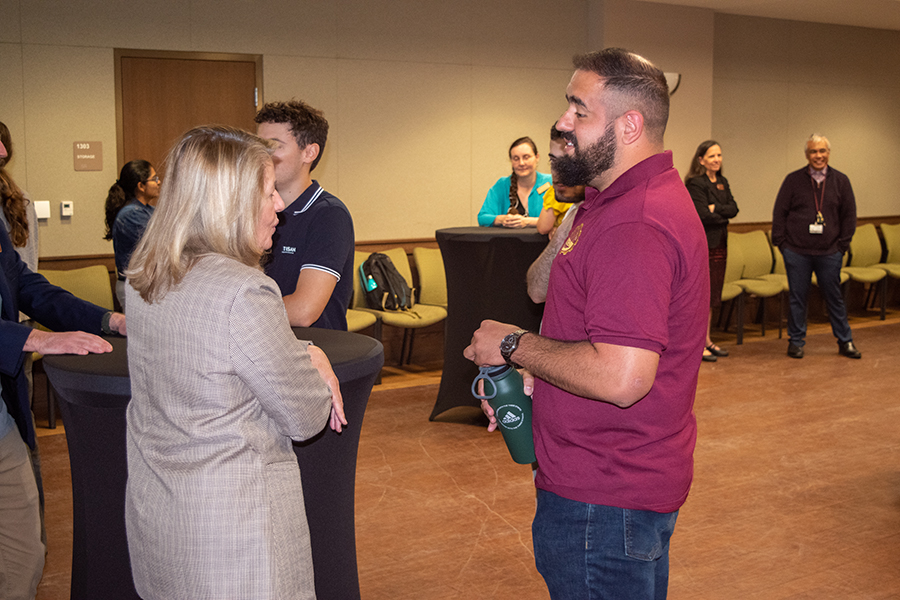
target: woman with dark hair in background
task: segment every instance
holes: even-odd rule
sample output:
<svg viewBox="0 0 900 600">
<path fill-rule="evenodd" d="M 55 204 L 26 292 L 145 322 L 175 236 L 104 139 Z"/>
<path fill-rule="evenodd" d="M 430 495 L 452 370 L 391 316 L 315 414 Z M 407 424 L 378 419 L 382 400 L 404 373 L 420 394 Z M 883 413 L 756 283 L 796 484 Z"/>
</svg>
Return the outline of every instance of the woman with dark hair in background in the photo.
<svg viewBox="0 0 900 600">
<path fill-rule="evenodd" d="M 523 137 L 514 141 L 509 149 L 509 157 L 512 167 L 512 174 L 499 179 L 490 189 L 478 215 L 478 225 L 486 227 L 492 226 L 512 228 L 535 227 L 543 206 L 543 194 L 552 184 L 551 175 L 536 172 L 539 156 L 535 143 L 528 137 Z"/>
<path fill-rule="evenodd" d="M 159 195 L 160 179 L 149 162 L 145 160 L 133 160 L 123 166 L 119 178 L 110 189 L 105 203 L 106 225 L 107 231 L 104 239 L 113 241 L 117 274 L 116 293 L 120 306 L 125 310 L 124 275 L 131 255 L 142 235 L 152 214 Z"/>
<path fill-rule="evenodd" d="M 738 208 L 730 190 L 728 182 L 722 174 L 722 153 L 720 145 L 715 140 L 707 140 L 699 145 L 695 153 L 685 182 L 705 230 L 708 243 L 711 299 L 710 318 L 707 329 L 705 348 L 703 354 L 703 361 L 715 362 L 718 357 L 728 356 L 728 352 L 712 342 L 710 332 L 712 309 L 721 305 L 721 293 L 723 287 L 727 255 L 727 226 L 729 220 L 738 214 Z"/>
</svg>

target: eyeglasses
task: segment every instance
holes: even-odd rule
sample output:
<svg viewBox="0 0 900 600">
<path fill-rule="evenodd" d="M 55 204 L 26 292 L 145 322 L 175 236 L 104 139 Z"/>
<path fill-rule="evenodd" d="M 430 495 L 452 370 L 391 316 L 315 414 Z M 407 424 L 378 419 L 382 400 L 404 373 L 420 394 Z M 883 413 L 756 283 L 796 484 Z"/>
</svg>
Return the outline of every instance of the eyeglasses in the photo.
<svg viewBox="0 0 900 600">
<path fill-rule="evenodd" d="M 149 180 L 144 180 L 143 183 L 154 182 L 158 184 L 159 182 L 160 184 L 160 179 L 159 175 L 155 175 L 154 177 L 147 179 Z"/>
</svg>

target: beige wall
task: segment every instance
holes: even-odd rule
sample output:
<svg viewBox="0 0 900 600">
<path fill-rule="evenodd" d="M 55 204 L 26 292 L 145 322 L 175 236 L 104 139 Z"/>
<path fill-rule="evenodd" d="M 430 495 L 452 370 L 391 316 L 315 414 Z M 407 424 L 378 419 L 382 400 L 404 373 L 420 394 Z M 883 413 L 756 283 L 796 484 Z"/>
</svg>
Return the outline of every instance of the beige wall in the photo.
<svg viewBox="0 0 900 600">
<path fill-rule="evenodd" d="M 831 165 L 849 176 L 856 196 L 858 216 L 883 216 L 900 214 L 900 196 L 896 193 L 900 180 L 900 171 L 896 167 L 897 146 L 900 141 L 900 111 L 896 110 L 900 86 L 900 32 L 768 19 L 720 15 L 715 18 L 715 44 L 713 134 L 723 147 L 724 169 L 740 209 L 737 222 L 770 221 L 773 202 L 786 173 L 805 166 L 804 143 L 813 131 L 828 137 L 832 145 Z"/>
<path fill-rule="evenodd" d="M 682 74 L 681 84 L 671 98 L 670 115 L 665 138 L 665 147 L 673 152 L 675 166 L 682 174 L 686 173 L 693 152 L 701 141 L 708 139 L 712 130 L 713 68 L 713 36 L 714 18 L 713 11 L 628 0 L 606 0 L 603 24 L 603 45 L 623 47 L 643 55 L 664 71 Z"/>
<path fill-rule="evenodd" d="M 506 149 L 514 138 L 529 134 L 544 148 L 551 125 L 564 108 L 564 87 L 571 73 L 570 57 L 586 49 L 585 26 L 573 34 L 561 14 L 584 21 L 585 0 L 522 0 L 513 2 L 391 0 L 279 1 L 266 3 L 267 14 L 260 13 L 260 4 L 242 0 L 200 1 L 155 0 L 147 3 L 32 0 L 0 0 L 0 116 L 11 128 L 18 152 L 9 169 L 34 200 L 51 200 L 51 217 L 41 228 L 41 256 L 110 253 L 111 245 L 103 240 L 103 199 L 117 176 L 113 47 L 264 54 L 264 100 L 299 97 L 324 110 L 332 127 L 326 154 L 314 175 L 348 205 L 354 217 L 358 240 L 431 237 L 438 227 L 472 225 L 489 185 L 509 171 Z M 71 151 L 73 141 L 103 141 L 104 170 L 96 173 L 73 172 Z M 59 217 L 59 201 L 74 200 L 75 215 L 65 221 Z M 540 169 L 549 170 L 544 156 Z"/>
<path fill-rule="evenodd" d="M 325 155 L 314 175 L 349 206 L 355 220 L 358 240 L 431 237 L 437 228 L 473 224 L 488 187 L 510 170 L 505 151 L 513 138 L 530 134 L 545 152 L 548 128 L 562 111 L 571 55 L 605 45 L 620 45 L 644 54 L 665 70 L 683 73 L 683 81 L 673 100 L 666 146 L 674 151 L 676 167 L 683 172 L 697 143 L 714 135 L 725 145 L 726 169 L 742 209 L 738 221 L 769 220 L 772 199 L 785 172 L 800 166 L 802 139 L 814 128 L 832 136 L 834 166 L 848 172 L 858 191 L 861 215 L 899 214 L 890 160 L 900 124 L 890 109 L 897 67 L 880 56 L 897 56 L 900 33 L 742 17 L 716 16 L 708 10 L 622 0 L 461 0 L 454 3 L 432 0 L 272 0 L 264 6 L 242 0 L 153 0 L 145 2 L 70 0 L 0 0 L 0 118 L 11 127 L 18 154 L 9 169 L 34 200 L 52 201 L 51 219 L 41 226 L 41 256 L 110 253 L 111 245 L 103 240 L 102 200 L 117 175 L 113 66 L 113 47 L 263 54 L 264 100 L 299 97 L 324 110 L 332 127 Z M 103 141 L 105 170 L 95 173 L 73 172 L 72 141 Z M 58 213 L 61 199 L 75 202 L 75 216 L 63 222 Z"/>
</svg>

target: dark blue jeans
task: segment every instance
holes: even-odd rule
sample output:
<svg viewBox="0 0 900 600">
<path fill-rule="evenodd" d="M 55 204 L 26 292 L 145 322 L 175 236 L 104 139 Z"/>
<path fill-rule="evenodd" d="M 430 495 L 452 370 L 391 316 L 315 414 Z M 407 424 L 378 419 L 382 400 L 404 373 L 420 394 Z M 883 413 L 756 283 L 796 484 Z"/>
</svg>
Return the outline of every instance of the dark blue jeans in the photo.
<svg viewBox="0 0 900 600">
<path fill-rule="evenodd" d="M 537 509 L 533 525 L 533 539 L 537 569 L 544 578 L 553 600 L 665 600 L 667 593 L 669 566 L 669 543 L 677 517 L 678 511 L 666 514 L 583 503 L 563 498 L 548 491 L 537 489 Z"/>
<path fill-rule="evenodd" d="M 840 273 L 843 254 L 838 252 L 830 255 L 809 255 L 797 253 L 787 248 L 782 248 L 789 288 L 789 300 L 788 331 L 790 342 L 797 346 L 803 347 L 807 328 L 808 298 L 812 275 L 815 271 L 818 286 L 825 301 L 834 336 L 842 343 L 853 340 L 840 284 Z"/>
</svg>

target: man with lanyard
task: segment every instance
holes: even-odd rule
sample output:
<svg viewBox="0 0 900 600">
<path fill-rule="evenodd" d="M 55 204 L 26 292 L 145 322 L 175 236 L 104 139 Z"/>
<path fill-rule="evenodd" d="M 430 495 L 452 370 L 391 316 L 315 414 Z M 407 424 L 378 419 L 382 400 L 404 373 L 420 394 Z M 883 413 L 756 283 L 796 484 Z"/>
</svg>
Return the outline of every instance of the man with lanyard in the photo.
<svg viewBox="0 0 900 600">
<path fill-rule="evenodd" d="M 804 356 L 808 298 L 812 274 L 816 273 L 817 283 L 826 304 L 833 333 L 837 339 L 839 354 L 858 360 L 861 356 L 853 341 L 840 284 L 840 273 L 844 254 L 848 249 L 856 228 L 856 207 L 854 194 L 848 176 L 828 166 L 830 154 L 830 143 L 825 137 L 815 134 L 808 139 L 805 152 L 809 165 L 787 175 L 778 193 L 773 211 L 772 242 L 782 251 L 789 288 L 788 332 L 789 336 L 788 356 L 799 359 Z"/>
<path fill-rule="evenodd" d="M 535 435 L 537 507 L 533 525 L 535 560 L 553 598 L 655 600 L 667 596 L 669 541 L 692 479 L 696 424 L 692 409 L 707 324 L 709 291 L 707 243 L 699 217 L 663 143 L 670 101 L 664 74 L 644 58 L 614 47 L 574 58 L 575 72 L 565 93 L 569 107 L 556 125 L 570 143 L 553 165 L 563 184 L 591 186 L 552 265 L 541 334 L 524 331 L 513 325 L 484 320 L 463 354 L 478 365 L 510 364 L 526 369 L 526 393 L 530 393 L 533 375 L 533 430 Z M 495 429 L 497 423 L 489 406 L 481 404 Z"/>
<path fill-rule="evenodd" d="M 337 198 L 323 189 L 317 181 L 311 179 L 311 171 L 317 166 L 324 150 L 328 131 L 328 123 L 322 112 L 300 101 L 267 103 L 255 116 L 258 136 L 275 142 L 276 148 L 272 156 L 275 170 L 276 188 L 286 204 L 273 237 L 272 252 L 264 267 L 266 273 L 278 283 L 292 326 L 347 330 L 346 313 L 353 289 L 354 233 L 352 219 L 346 206 Z"/>
</svg>

